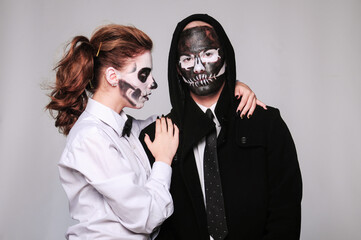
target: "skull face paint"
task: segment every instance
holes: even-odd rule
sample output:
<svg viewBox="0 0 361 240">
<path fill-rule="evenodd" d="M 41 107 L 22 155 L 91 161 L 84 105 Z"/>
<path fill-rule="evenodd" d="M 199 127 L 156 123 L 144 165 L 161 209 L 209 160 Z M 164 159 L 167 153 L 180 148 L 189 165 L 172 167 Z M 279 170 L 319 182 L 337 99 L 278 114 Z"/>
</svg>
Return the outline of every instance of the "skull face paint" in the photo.
<svg viewBox="0 0 361 240">
<path fill-rule="evenodd" d="M 118 78 L 119 78 L 119 85 L 121 93 L 128 101 L 134 108 L 143 108 L 145 101 L 149 100 L 149 95 L 151 95 L 151 90 L 157 88 L 157 84 L 154 79 L 151 73 L 152 67 L 152 60 L 151 53 L 148 51 L 132 60 Z"/>
<path fill-rule="evenodd" d="M 223 50 L 216 33 L 212 27 L 206 26 L 199 26 L 187 29 L 182 32 L 178 44 L 178 69 L 184 81 L 188 86 L 191 91 L 197 95 L 204 96 L 215 92 L 220 89 L 224 81 L 224 77 L 222 77 L 225 71 L 226 64 L 225 62 Z"/>
</svg>

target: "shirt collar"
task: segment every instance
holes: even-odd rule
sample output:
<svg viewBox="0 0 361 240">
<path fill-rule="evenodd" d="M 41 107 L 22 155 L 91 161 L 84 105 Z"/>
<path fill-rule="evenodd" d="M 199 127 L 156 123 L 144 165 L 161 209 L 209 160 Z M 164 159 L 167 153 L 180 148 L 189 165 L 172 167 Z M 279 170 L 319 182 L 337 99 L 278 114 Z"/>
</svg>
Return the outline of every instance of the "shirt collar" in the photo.
<svg viewBox="0 0 361 240">
<path fill-rule="evenodd" d="M 120 137 L 126 120 L 128 118 L 126 114 L 122 111 L 119 114 L 110 108 L 90 98 L 89 97 L 88 102 L 85 111 L 94 116 L 109 126 L 114 129 L 114 130 L 118 135 Z"/>
<path fill-rule="evenodd" d="M 210 109 L 211 110 L 213 115 L 214 115 L 214 117 L 213 121 L 215 122 L 216 126 L 220 126 L 220 122 L 219 122 L 215 113 L 215 108 L 217 104 L 217 102 L 212 105 L 213 106 L 207 107 L 206 107 L 200 104 L 195 101 L 194 101 L 204 113 L 205 113 L 207 109 Z"/>
</svg>

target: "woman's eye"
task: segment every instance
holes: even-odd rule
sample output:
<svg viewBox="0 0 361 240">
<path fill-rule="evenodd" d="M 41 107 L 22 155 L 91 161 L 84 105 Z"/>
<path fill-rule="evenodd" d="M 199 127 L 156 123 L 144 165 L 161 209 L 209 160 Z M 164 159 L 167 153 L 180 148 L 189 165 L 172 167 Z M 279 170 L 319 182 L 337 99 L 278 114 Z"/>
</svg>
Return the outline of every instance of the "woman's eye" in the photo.
<svg viewBox="0 0 361 240">
<path fill-rule="evenodd" d="M 144 83 L 147 79 L 151 71 L 151 69 L 149 68 L 144 68 L 140 70 L 138 74 L 138 79 L 142 82 Z"/>
</svg>

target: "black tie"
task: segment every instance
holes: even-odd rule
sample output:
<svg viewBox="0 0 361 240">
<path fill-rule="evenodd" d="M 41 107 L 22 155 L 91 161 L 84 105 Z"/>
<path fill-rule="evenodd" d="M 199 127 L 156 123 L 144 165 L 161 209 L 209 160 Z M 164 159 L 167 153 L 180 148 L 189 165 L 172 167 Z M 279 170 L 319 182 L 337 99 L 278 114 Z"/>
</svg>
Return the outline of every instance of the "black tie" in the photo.
<svg viewBox="0 0 361 240">
<path fill-rule="evenodd" d="M 129 138 L 132 126 L 133 117 L 132 117 L 128 115 L 126 116 L 128 117 L 123 128 L 122 133 L 122 137 L 124 137 L 124 135 L 127 135 Z"/>
<path fill-rule="evenodd" d="M 228 232 L 225 213 L 224 205 L 221 182 L 218 165 L 217 154 L 217 136 L 215 126 L 213 130 L 209 135 L 206 136 L 206 144 L 204 154 L 204 171 L 205 193 L 207 213 L 208 229 L 210 235 L 216 240 L 221 240 L 225 238 Z M 213 122 L 213 115 L 211 110 L 207 109 L 206 114 Z"/>
</svg>

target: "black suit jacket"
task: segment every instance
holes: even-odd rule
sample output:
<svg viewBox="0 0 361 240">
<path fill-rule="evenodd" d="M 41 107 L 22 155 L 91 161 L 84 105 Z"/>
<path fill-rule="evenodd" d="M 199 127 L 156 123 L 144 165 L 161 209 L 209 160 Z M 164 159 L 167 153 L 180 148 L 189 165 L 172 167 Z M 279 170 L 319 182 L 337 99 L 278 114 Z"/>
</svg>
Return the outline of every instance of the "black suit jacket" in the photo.
<svg viewBox="0 0 361 240">
<path fill-rule="evenodd" d="M 229 234 L 226 240 L 264 240 L 268 239 L 281 240 L 288 240 L 299 239 L 300 231 L 302 184 L 300 171 L 294 143 L 287 127 L 276 108 L 268 107 L 268 111 L 258 107 L 250 119 L 242 119 L 235 114 L 235 104 L 226 98 L 218 102 L 215 112 L 222 125 L 222 129 L 218 137 L 218 158 Z M 211 130 L 213 124 L 192 100 L 187 100 L 185 110 L 184 123 L 180 130 L 180 144 L 172 166 L 173 171 L 170 191 L 174 201 L 174 214 L 161 226 L 161 231 L 157 239 L 209 240 L 204 202 L 193 151 L 193 147 Z M 155 127 L 153 123 L 145 129 L 140 136 L 142 142 L 145 131 L 153 140 Z M 179 122 L 173 111 L 168 115 L 175 123 Z M 152 164 L 154 160 L 144 143 L 143 143 Z"/>
</svg>

